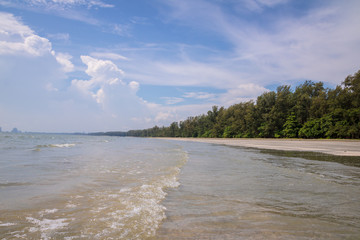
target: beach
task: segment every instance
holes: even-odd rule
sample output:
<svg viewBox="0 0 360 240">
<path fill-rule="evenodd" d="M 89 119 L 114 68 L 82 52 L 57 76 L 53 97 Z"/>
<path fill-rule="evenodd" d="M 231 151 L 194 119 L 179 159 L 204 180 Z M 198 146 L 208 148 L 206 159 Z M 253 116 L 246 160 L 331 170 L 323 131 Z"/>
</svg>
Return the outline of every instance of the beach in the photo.
<svg viewBox="0 0 360 240">
<path fill-rule="evenodd" d="M 255 138 L 257 139 L 231 138 L 233 139 L 227 138 L 163 138 L 163 139 L 183 141 L 199 142 L 243 147 L 252 148 L 272 150 L 289 151 L 317 152 L 327 154 L 338 156 L 360 156 L 360 140 L 337 140 L 325 139 L 319 140 L 315 139 L 311 140 L 299 139 L 263 139 Z"/>
</svg>

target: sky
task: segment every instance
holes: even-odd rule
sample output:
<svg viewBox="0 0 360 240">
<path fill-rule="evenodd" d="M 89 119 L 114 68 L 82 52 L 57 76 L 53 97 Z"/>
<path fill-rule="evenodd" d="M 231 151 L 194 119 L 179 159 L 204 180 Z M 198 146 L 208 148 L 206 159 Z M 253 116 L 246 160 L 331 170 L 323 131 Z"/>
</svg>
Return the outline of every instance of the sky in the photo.
<svg viewBox="0 0 360 240">
<path fill-rule="evenodd" d="M 251 100 L 265 92 L 274 90 L 281 85 L 290 85 L 294 88 L 306 80 L 321 81 L 328 87 L 332 88 L 340 84 L 348 75 L 353 74 L 360 69 L 360 0 L 313 0 L 309 1 L 287 0 L 0 0 L 0 126 L 4 132 L 15 127 L 24 131 L 53 132 L 76 132 L 123 131 L 168 125 L 172 122 L 184 120 L 188 117 L 204 114 L 214 105 L 228 107 L 234 104 Z"/>
</svg>

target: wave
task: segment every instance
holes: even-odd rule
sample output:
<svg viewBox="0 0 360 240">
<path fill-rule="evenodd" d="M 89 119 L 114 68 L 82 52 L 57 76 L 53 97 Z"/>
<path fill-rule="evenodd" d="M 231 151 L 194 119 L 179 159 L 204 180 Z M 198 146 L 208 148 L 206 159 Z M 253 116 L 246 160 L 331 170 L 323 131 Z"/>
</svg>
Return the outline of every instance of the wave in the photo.
<svg viewBox="0 0 360 240">
<path fill-rule="evenodd" d="M 90 239 L 109 239 L 113 238 L 120 239 L 147 239 L 153 237 L 163 221 L 166 219 L 166 208 L 162 203 L 167 195 L 167 190 L 179 187 L 180 183 L 178 177 L 182 167 L 187 162 L 187 153 L 183 152 L 182 158 L 176 162 L 175 166 L 170 167 L 163 171 L 161 175 L 156 175 L 135 186 L 127 185 L 115 191 L 111 190 L 105 191 L 90 192 L 92 209 L 88 213 L 88 218 L 92 220 L 82 232 L 83 236 Z M 84 204 L 82 201 L 88 201 L 87 197 L 82 198 L 74 198 L 66 204 L 70 212 L 73 206 L 74 211 Z M 100 230 L 98 226 L 106 226 Z"/>
<path fill-rule="evenodd" d="M 26 186 L 31 185 L 31 183 L 25 182 L 0 182 L 0 187 L 7 187 L 22 186 Z"/>
<path fill-rule="evenodd" d="M 46 148 L 68 148 L 76 146 L 76 144 L 72 143 L 67 143 L 63 144 L 53 144 L 41 145 L 37 145 L 35 149 Z"/>
<path fill-rule="evenodd" d="M 16 223 L 12 223 L 10 222 L 6 223 L 2 223 L 0 220 L 0 227 L 5 227 L 14 226 L 18 224 Z"/>
</svg>

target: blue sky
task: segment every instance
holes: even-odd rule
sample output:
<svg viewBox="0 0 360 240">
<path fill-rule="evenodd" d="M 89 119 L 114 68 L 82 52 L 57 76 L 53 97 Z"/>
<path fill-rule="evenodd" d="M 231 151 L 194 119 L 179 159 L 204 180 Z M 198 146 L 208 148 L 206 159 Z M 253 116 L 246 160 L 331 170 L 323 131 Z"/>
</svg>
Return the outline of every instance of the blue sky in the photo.
<svg viewBox="0 0 360 240">
<path fill-rule="evenodd" d="M 347 75 L 355 73 L 360 67 L 359 57 L 360 53 L 360 1 L 320 0 L 304 1 L 290 0 L 94 0 L 0 0 L 0 125 L 4 131 L 16 127 L 25 131 L 70 132 L 84 132 L 139 129 L 165 125 L 207 112 L 214 105 L 227 107 L 233 104 L 254 99 L 261 94 L 284 84 L 295 86 L 305 80 L 322 81 L 331 88 L 341 83 Z"/>
</svg>

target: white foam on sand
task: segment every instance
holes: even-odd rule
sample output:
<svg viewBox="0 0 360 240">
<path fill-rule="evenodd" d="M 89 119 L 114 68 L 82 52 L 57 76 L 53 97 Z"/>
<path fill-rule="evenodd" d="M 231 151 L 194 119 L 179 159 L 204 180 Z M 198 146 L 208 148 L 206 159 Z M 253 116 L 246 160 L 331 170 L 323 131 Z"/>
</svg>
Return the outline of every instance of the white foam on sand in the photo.
<svg viewBox="0 0 360 240">
<path fill-rule="evenodd" d="M 26 217 L 26 220 L 36 226 L 34 226 L 29 228 L 29 232 L 33 233 L 38 232 L 42 233 L 41 234 L 42 239 L 50 239 L 51 237 L 51 233 L 55 232 L 57 230 L 62 229 L 67 226 L 69 225 L 69 219 L 64 218 L 56 219 L 44 219 L 40 220 L 32 217 Z"/>
<path fill-rule="evenodd" d="M 66 208 L 75 208 L 79 205 L 74 204 L 70 202 L 66 204 Z"/>
<path fill-rule="evenodd" d="M 16 223 L 4 223 L 0 222 L 0 227 L 5 227 L 17 225 Z"/>
<path fill-rule="evenodd" d="M 44 210 L 43 210 L 39 212 L 40 216 L 45 216 L 43 215 L 52 214 L 58 212 L 58 209 L 46 209 Z"/>
</svg>

